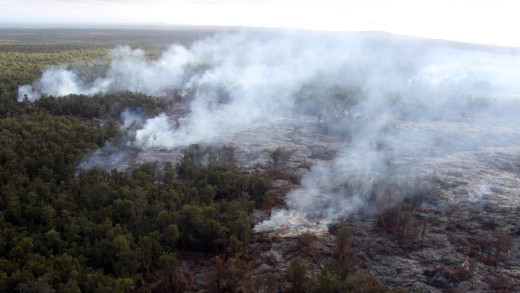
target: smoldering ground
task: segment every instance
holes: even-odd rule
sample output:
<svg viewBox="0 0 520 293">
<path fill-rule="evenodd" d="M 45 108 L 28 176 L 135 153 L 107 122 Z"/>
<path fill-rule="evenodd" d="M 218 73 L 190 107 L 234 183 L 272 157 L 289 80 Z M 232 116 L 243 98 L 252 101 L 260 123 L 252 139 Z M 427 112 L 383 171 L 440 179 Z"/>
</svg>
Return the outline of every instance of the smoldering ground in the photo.
<svg viewBox="0 0 520 293">
<path fill-rule="evenodd" d="M 419 167 L 426 161 L 484 149 L 516 146 L 520 133 L 517 129 L 519 108 L 520 56 L 513 51 L 496 50 L 492 48 L 421 40 L 374 33 L 334 33 L 299 31 L 243 31 L 218 35 L 197 41 L 189 49 L 175 44 L 156 60 L 148 60 L 143 51 L 122 47 L 114 49 L 110 56 L 112 62 L 105 75 L 91 82 L 81 81 L 73 71 L 63 67 L 50 67 L 35 84 L 19 87 L 19 99 L 34 100 L 43 95 L 89 94 L 128 90 L 161 97 L 170 89 L 180 89 L 194 94 L 188 114 L 175 120 L 165 113 L 133 124 L 135 129 L 128 132 L 122 146 L 143 151 L 160 148 L 173 151 L 194 143 L 209 144 L 226 144 L 231 138 L 239 143 L 253 145 L 248 151 L 254 152 L 277 144 L 278 136 L 269 133 L 290 127 L 297 129 L 318 129 L 342 141 L 334 161 L 315 162 L 310 171 L 304 174 L 300 188 L 288 194 L 286 200 L 291 213 L 313 213 L 330 222 L 358 208 L 366 206 L 375 181 L 385 180 L 402 184 L 420 174 L 426 176 L 436 170 Z M 261 225 L 287 225 L 289 212 L 279 211 Z M 90 166 L 108 153 L 121 156 L 107 147 L 89 157 Z M 255 143 L 241 139 L 239 135 L 256 130 Z M 125 125 L 137 119 L 127 115 Z M 314 119 L 297 119 L 303 115 Z"/>
</svg>

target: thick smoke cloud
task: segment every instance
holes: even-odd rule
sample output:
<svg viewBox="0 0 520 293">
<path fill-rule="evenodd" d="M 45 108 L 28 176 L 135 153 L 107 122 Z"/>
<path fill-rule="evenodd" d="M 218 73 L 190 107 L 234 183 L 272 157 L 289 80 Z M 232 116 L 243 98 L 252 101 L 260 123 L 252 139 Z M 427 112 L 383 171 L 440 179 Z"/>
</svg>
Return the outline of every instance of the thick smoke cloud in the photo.
<svg viewBox="0 0 520 293">
<path fill-rule="evenodd" d="M 67 70 L 63 67 L 53 66 L 44 71 L 41 77 L 34 86 L 37 90 L 33 90 L 33 86 L 27 85 L 21 86 L 19 89 L 19 101 L 26 99 L 33 101 L 40 98 L 42 93 L 54 96 L 63 96 L 74 93 L 86 94 L 87 92 L 81 89 L 81 86 L 75 73 Z"/>
<path fill-rule="evenodd" d="M 166 113 L 134 124 L 125 147 L 173 149 L 195 143 L 224 143 L 227 137 L 266 120 L 274 114 L 289 116 L 304 113 L 319 116 L 322 124 L 334 134 L 348 137 L 349 143 L 333 161 L 317 163 L 303 176 L 301 188 L 288 194 L 287 201 L 290 211 L 274 212 L 272 219 L 260 225 L 285 225 L 291 213 L 319 212 L 319 216 L 331 221 L 365 205 L 374 181 L 383 178 L 399 181 L 403 177 L 417 175 L 417 171 L 412 167 L 428 159 L 470 150 L 514 145 L 520 137 L 520 133 L 515 129 L 519 112 L 520 76 L 520 56 L 496 50 L 459 46 L 449 43 L 435 43 L 375 34 L 358 34 L 322 33 L 295 31 L 244 32 L 224 34 L 198 41 L 189 49 L 174 45 L 155 61 L 147 60 L 143 51 L 122 47 L 111 52 L 112 62 L 106 74 L 89 84 L 79 81 L 74 72 L 58 67 L 49 68 L 34 85 L 19 87 L 19 99 L 35 100 L 42 95 L 90 94 L 124 90 L 135 91 L 162 97 L 171 89 L 180 89 L 193 95 L 189 115 L 174 122 Z M 347 102 L 332 98 L 337 91 L 349 93 Z M 352 178 L 358 178 L 355 188 L 345 183 Z M 128 115 L 129 121 L 137 121 Z"/>
</svg>

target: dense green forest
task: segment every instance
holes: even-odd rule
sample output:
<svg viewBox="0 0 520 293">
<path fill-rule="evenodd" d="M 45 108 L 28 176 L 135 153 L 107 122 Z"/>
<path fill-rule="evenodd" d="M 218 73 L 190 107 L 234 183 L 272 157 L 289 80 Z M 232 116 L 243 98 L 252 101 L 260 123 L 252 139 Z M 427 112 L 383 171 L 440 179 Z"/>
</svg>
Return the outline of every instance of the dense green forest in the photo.
<svg viewBox="0 0 520 293">
<path fill-rule="evenodd" d="M 4 69 L 0 73 L 0 229 L 0 292 L 77 292 L 122 291 L 136 287 L 141 276 L 152 268 L 166 268 L 177 262 L 177 250 L 186 249 L 204 251 L 215 255 L 237 250 L 247 240 L 251 224 L 251 208 L 269 198 L 270 180 L 266 177 L 240 174 L 234 161 L 232 148 L 206 148 L 192 146 L 186 150 L 185 159 L 175 166 L 170 163 L 133 164 L 127 171 L 96 169 L 76 171 L 77 161 L 91 150 L 101 147 L 108 140 L 118 135 L 119 113 L 128 108 L 140 108 L 146 116 L 152 116 L 166 109 L 167 102 L 143 95 L 127 92 L 92 97 L 71 95 L 66 97 L 46 97 L 35 102 L 17 103 L 17 87 L 34 81 L 47 65 L 64 64 L 68 66 L 89 65 L 93 62 L 108 64 L 105 58 L 108 49 L 101 45 L 79 49 L 75 46 L 4 41 L 0 43 L 0 66 Z M 202 165 L 202 158 L 209 159 L 209 165 Z"/>
</svg>

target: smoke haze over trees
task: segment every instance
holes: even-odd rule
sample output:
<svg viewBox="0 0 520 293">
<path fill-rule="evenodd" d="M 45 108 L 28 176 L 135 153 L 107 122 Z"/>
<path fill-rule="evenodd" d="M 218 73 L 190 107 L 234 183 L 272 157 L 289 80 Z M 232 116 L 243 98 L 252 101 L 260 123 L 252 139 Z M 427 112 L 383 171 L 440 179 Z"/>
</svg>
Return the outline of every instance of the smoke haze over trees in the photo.
<svg viewBox="0 0 520 293">
<path fill-rule="evenodd" d="M 173 121 L 166 113 L 150 118 L 138 118 L 134 115 L 128 115 L 138 126 L 126 140 L 136 148 L 145 149 L 154 148 L 173 149 L 199 143 L 224 143 L 227 136 L 270 119 L 266 113 L 281 115 L 303 114 L 315 116 L 317 124 L 330 134 L 344 137 L 350 144 L 331 162 L 319 163 L 304 175 L 301 188 L 287 195 L 290 209 L 306 211 L 315 207 L 317 201 L 323 204 L 319 207 L 329 221 L 365 204 L 373 181 L 380 177 L 393 181 L 408 177 L 412 171 L 394 164 L 406 161 L 409 165 L 426 158 L 489 147 L 504 147 L 516 143 L 520 134 L 514 127 L 519 109 L 518 85 L 520 58 L 516 53 L 492 48 L 410 39 L 375 33 L 322 33 L 302 31 L 247 31 L 224 33 L 195 42 L 190 48 L 174 44 L 156 59 L 148 59 L 143 50 L 120 47 L 110 52 L 111 63 L 105 75 L 92 81 L 81 80 L 74 71 L 64 67 L 51 67 L 32 85 L 19 87 L 19 99 L 36 100 L 42 96 L 76 94 L 90 95 L 127 90 L 159 97 L 167 96 L 168 90 L 178 89 L 191 98 L 190 113 L 179 121 Z M 334 188 L 343 185 L 345 178 L 365 178 L 347 188 Z M 272 226 L 286 220 L 285 211 L 274 214 Z M 321 197 L 322 193 L 330 194 L 335 204 Z"/>
</svg>

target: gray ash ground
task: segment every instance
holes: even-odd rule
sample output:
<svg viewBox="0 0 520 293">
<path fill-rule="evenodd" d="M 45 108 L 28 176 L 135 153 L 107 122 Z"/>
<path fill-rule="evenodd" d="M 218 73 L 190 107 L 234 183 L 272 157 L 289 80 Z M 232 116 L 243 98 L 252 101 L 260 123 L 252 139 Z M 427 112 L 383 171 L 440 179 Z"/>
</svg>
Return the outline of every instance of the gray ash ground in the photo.
<svg viewBox="0 0 520 293">
<path fill-rule="evenodd" d="M 310 167 L 316 162 L 324 159 L 329 160 L 333 158 L 338 151 L 349 144 L 346 140 L 323 133 L 317 123 L 316 117 L 305 115 L 293 115 L 285 116 L 265 113 L 264 119 L 251 125 L 247 125 L 236 131 L 217 137 L 210 141 L 200 142 L 204 146 L 234 146 L 237 163 L 244 170 L 250 172 L 256 171 L 261 172 L 271 167 L 270 153 L 279 147 L 283 149 L 286 157 L 281 164 L 284 171 L 290 171 L 301 175 L 308 171 Z M 177 162 L 182 158 L 183 146 L 174 149 L 160 148 L 149 148 L 136 152 L 135 161 L 140 162 L 166 161 Z"/>
<path fill-rule="evenodd" d="M 411 211 L 411 224 L 420 227 L 424 218 L 428 223 L 422 245 L 419 245 L 418 236 L 414 247 L 403 248 L 401 243 L 390 233 L 377 228 L 378 212 L 356 212 L 346 216 L 344 221 L 351 226 L 356 233 L 351 246 L 358 251 L 360 259 L 365 262 L 372 275 L 384 285 L 393 288 L 403 288 L 411 292 L 439 292 L 449 290 L 457 290 L 461 292 L 480 292 L 484 291 L 511 292 L 519 291 L 520 277 L 520 244 L 518 240 L 520 233 L 520 182 L 519 178 L 520 164 L 520 146 L 495 147 L 496 140 L 490 140 L 482 147 L 464 148 L 448 153 L 439 153 L 433 156 L 403 156 L 395 164 L 405 165 L 417 176 L 434 176 L 440 193 L 431 198 L 426 198 L 422 205 Z M 279 272 L 284 270 L 291 259 L 298 255 L 311 259 L 311 269 L 318 270 L 333 253 L 334 236 L 326 233 L 326 227 L 315 222 L 296 219 L 302 215 L 290 215 L 289 219 L 299 221 L 300 225 L 288 223 L 288 227 L 267 228 L 269 236 L 275 239 L 271 248 L 260 253 L 261 257 L 253 273 Z M 298 235 L 309 232 L 316 236 L 313 244 L 303 244 Z M 322 150 L 336 151 L 347 144 L 343 142 L 328 148 L 325 142 Z M 443 122 L 441 126 L 434 124 L 409 126 L 415 128 L 424 127 L 439 128 L 448 126 Z M 500 248 L 498 260 L 494 260 L 498 241 L 505 241 L 504 247 Z M 499 131 L 487 129 L 482 135 L 499 135 Z M 515 133 L 515 129 L 501 130 L 506 132 Z M 467 133 L 460 134 L 462 140 Z M 462 133 L 466 128 L 459 128 Z"/>
<path fill-rule="evenodd" d="M 520 137 L 515 125 L 506 125 L 498 121 L 481 127 L 472 123 L 457 121 L 410 122 L 396 120 L 391 125 L 397 125 L 400 139 L 391 144 L 391 163 L 415 178 L 435 178 L 435 185 L 439 192 L 425 199 L 421 205 L 409 211 L 411 216 L 410 227 L 415 226 L 417 237 L 413 240 L 400 241 L 391 233 L 377 227 L 381 212 L 366 206 L 345 215 L 339 221 L 349 224 L 356 234 L 351 243 L 364 265 L 380 283 L 392 289 L 403 288 L 411 292 L 520 292 L 520 197 L 520 149 L 511 138 Z M 323 133 L 315 117 L 304 115 L 278 115 L 266 113 L 263 120 L 203 144 L 208 145 L 231 145 L 235 147 L 238 163 L 246 173 L 271 169 L 270 152 L 281 146 L 287 155 L 281 166 L 282 171 L 304 176 L 312 171 L 312 166 L 319 162 L 332 162 L 338 153 L 348 151 L 351 144 L 350 140 Z M 280 292 L 288 284 L 284 273 L 293 257 L 304 257 L 310 261 L 309 276 L 316 275 L 327 260 L 333 256 L 334 237 L 328 230 L 327 223 L 321 223 L 304 211 L 290 211 L 286 225 L 271 227 L 256 227 L 250 241 L 250 252 L 255 256 L 250 273 L 253 279 L 261 274 L 273 273 L 280 277 Z M 136 161 L 177 161 L 181 158 L 182 148 L 171 149 L 149 148 L 136 154 Z M 278 180 L 274 185 L 289 190 L 300 187 L 288 181 Z M 435 141 L 422 142 L 416 133 L 431 133 Z M 255 218 L 257 223 L 269 217 L 258 210 Z M 428 223 L 422 240 L 419 235 L 424 221 Z M 399 145 L 408 141 L 423 145 L 419 147 Z"/>
<path fill-rule="evenodd" d="M 450 164 L 443 164 L 444 167 L 436 172 L 442 193 L 441 197 L 427 199 L 421 207 L 412 211 L 412 223 L 418 223 L 427 218 L 428 223 L 423 244 L 404 250 L 389 233 L 375 229 L 378 216 L 351 215 L 346 221 L 358 234 L 353 240 L 352 246 L 359 252 L 360 258 L 367 263 L 373 275 L 382 283 L 392 288 L 402 287 L 412 292 L 437 292 L 456 289 L 460 292 L 518 292 L 520 288 L 520 244 L 518 240 L 520 233 L 520 212 L 518 167 L 520 148 L 513 147 L 504 149 L 493 149 L 471 153 L 465 153 L 437 160 L 449 160 Z M 501 241 L 505 242 L 504 247 L 500 248 L 498 261 L 494 259 L 497 253 L 497 244 Z"/>
<path fill-rule="evenodd" d="M 520 147 L 493 149 L 471 153 L 465 152 L 456 156 L 433 159 L 425 164 L 439 166 L 435 161 L 450 161 L 435 171 L 441 193 L 433 198 L 426 198 L 422 205 L 411 211 L 411 224 L 418 227 L 414 246 L 408 238 L 407 248 L 389 232 L 377 228 L 378 214 L 358 212 L 347 216 L 344 222 L 352 227 L 356 235 L 352 241 L 352 246 L 375 278 L 390 289 L 403 288 L 410 292 L 513 292 L 520 292 L 520 244 L 518 240 L 520 233 L 520 183 L 518 176 L 520 157 Z M 295 256 L 310 258 L 311 270 L 318 271 L 333 254 L 334 236 L 326 233 L 327 229 L 316 223 L 315 229 L 293 228 L 280 227 L 263 232 L 273 239 L 271 247 L 260 252 L 256 267 L 251 273 L 281 273 Z M 302 229 L 315 235 L 310 245 L 301 240 Z M 422 219 L 427 219 L 428 223 L 423 241 L 419 241 Z M 495 259 L 498 240 L 505 243 L 499 253 L 499 258 Z M 261 244 L 254 243 L 251 248 L 259 248 Z"/>
</svg>

